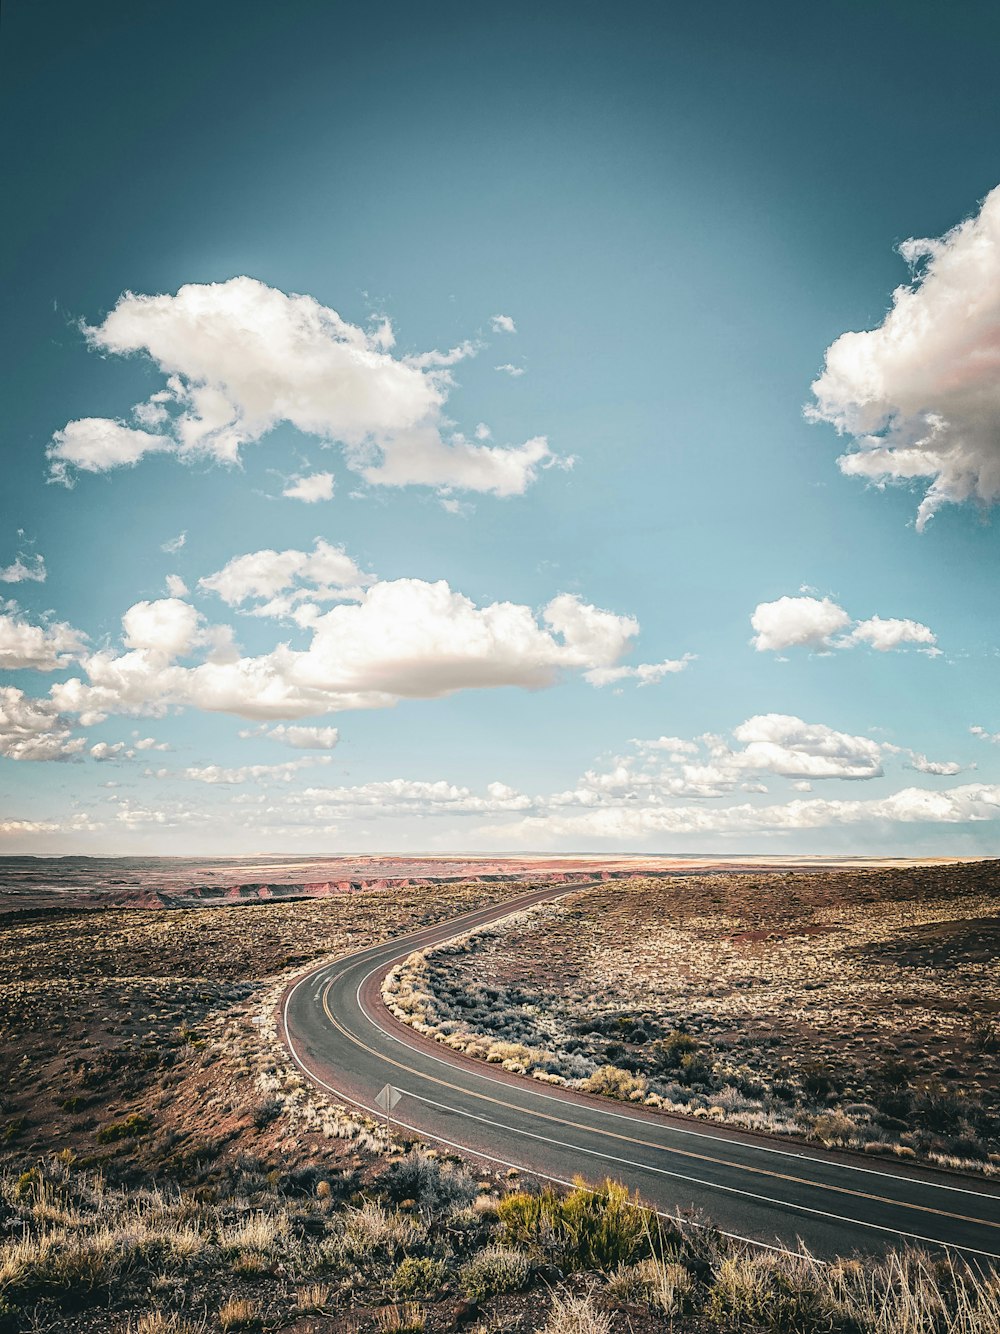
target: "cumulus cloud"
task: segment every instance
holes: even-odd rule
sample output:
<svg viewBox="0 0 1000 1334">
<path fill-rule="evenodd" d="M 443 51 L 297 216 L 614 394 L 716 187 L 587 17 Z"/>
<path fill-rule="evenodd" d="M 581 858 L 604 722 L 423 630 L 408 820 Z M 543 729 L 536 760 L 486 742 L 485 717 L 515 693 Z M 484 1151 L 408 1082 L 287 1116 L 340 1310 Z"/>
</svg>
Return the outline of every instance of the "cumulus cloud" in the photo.
<svg viewBox="0 0 1000 1334">
<path fill-rule="evenodd" d="M 337 710 L 388 707 L 403 699 L 439 698 L 463 689 L 513 686 L 532 690 L 553 684 L 562 671 L 614 667 L 640 628 L 633 618 L 604 611 L 566 593 L 551 600 L 537 617 L 531 607 L 505 602 L 480 607 L 444 583 L 401 578 L 356 590 L 357 603 L 344 603 L 324 612 L 314 606 L 306 624 L 311 637 L 307 648 L 297 650 L 284 643 L 258 657 L 241 657 L 229 645 L 193 667 L 176 660 L 212 639 L 194 608 L 173 598 L 133 606 L 123 618 L 126 653 L 107 649 L 80 658 L 86 678 L 74 677 L 53 687 L 51 696 L 64 711 L 78 714 L 86 726 L 111 713 L 162 715 L 170 706 L 189 706 L 263 720 L 288 720 Z M 303 559 L 321 588 L 342 595 L 329 581 L 358 575 L 342 552 L 318 543 L 316 552 L 256 553 L 232 562 L 205 583 L 234 605 L 253 597 L 269 599 L 266 608 L 297 579 L 305 578 Z"/>
<path fill-rule="evenodd" d="M 31 698 L 18 688 L 0 685 L 0 755 L 13 760 L 47 761 L 72 759 L 84 749 L 85 738 L 72 736 L 71 723 L 61 713 L 52 700 Z"/>
<path fill-rule="evenodd" d="M 510 363 L 503 363 L 495 366 L 495 370 L 506 374 L 512 378 L 517 378 L 524 375 L 526 368 Z"/>
<path fill-rule="evenodd" d="M 751 641 L 757 651 L 780 652 L 792 647 L 808 647 L 820 651 L 849 648 L 864 644 L 879 652 L 887 652 L 911 644 L 922 646 L 921 651 L 933 656 L 939 655 L 935 634 L 927 626 L 912 620 L 874 616 L 866 620 L 854 622 L 848 613 L 828 597 L 820 599 L 810 596 L 785 597 L 758 604 L 751 616 L 751 624 L 756 633 Z"/>
<path fill-rule="evenodd" d="M 175 554 L 181 550 L 186 544 L 187 535 L 186 531 L 183 531 L 173 538 L 168 540 L 161 544 L 161 550 L 168 554 Z"/>
<path fill-rule="evenodd" d="M 175 452 L 176 446 L 169 437 L 132 427 L 120 421 L 103 418 L 82 418 L 70 422 L 63 428 L 55 432 L 47 451 L 50 464 L 50 476 L 53 481 L 72 486 L 77 472 L 104 472 L 118 467 L 134 465 L 150 453 Z"/>
<path fill-rule="evenodd" d="M 851 639 L 855 642 L 864 643 L 881 652 L 893 650 L 905 644 L 923 645 L 936 654 L 941 652 L 935 648 L 936 637 L 929 627 L 909 619 L 883 618 L 876 616 L 858 623 L 851 632 Z"/>
<path fill-rule="evenodd" d="M 8 670 L 29 669 L 44 672 L 50 672 L 68 664 L 83 649 L 83 635 L 68 624 L 57 622 L 46 626 L 33 624 L 25 619 L 14 604 L 8 603 L 0 613 L 0 668 Z"/>
<path fill-rule="evenodd" d="M 938 776 L 953 776 L 961 772 L 962 767 L 959 763 L 952 761 L 935 761 L 918 752 L 910 751 L 908 767 L 920 772 Z"/>
<path fill-rule="evenodd" d="M 385 319 L 371 332 L 345 322 L 337 312 L 306 295 L 289 295 L 245 276 L 219 283 L 185 285 L 174 295 L 145 296 L 126 292 L 100 325 L 84 328 L 90 346 L 114 355 L 146 354 L 168 378 L 166 388 L 135 409 L 136 426 L 103 418 L 75 419 L 54 435 L 48 451 L 53 480 L 70 483 L 76 471 L 96 472 L 134 463 L 153 451 L 167 452 L 184 461 L 207 459 L 235 465 L 243 449 L 283 421 L 322 441 L 341 445 L 348 466 L 371 484 L 401 486 L 413 484 L 506 494 L 522 494 L 551 453 L 541 437 L 513 447 L 490 446 L 448 436 L 445 409 L 452 382 L 451 367 L 476 349 L 469 342 L 449 351 L 394 358 L 392 328 Z"/>
<path fill-rule="evenodd" d="M 332 499 L 334 493 L 335 479 L 333 474 L 328 472 L 319 472 L 294 477 L 283 490 L 282 495 L 288 498 L 297 499 L 306 503 L 315 503 Z"/>
<path fill-rule="evenodd" d="M 911 239 L 899 246 L 901 256 L 913 269 L 912 281 L 894 290 L 891 309 L 877 329 L 843 334 L 827 349 L 824 370 L 812 387 L 816 402 L 805 410 L 810 419 L 832 423 L 840 434 L 852 436 L 854 448 L 837 460 L 843 473 L 880 485 L 918 481 L 929 482 L 918 510 L 917 527 L 921 530 L 943 504 L 973 500 L 992 505 L 1000 496 L 1000 186 L 987 195 L 978 213 L 937 239 Z"/>
<path fill-rule="evenodd" d="M 881 776 L 883 771 L 880 745 L 869 738 L 841 732 L 822 724 L 805 722 L 796 716 L 773 714 L 755 716 L 733 729 L 733 736 L 745 749 L 732 754 L 732 760 L 738 767 L 758 773 L 770 772 L 788 777 L 815 779 L 826 778 L 866 779 Z"/>
<path fill-rule="evenodd" d="M 491 329 L 496 332 L 512 334 L 516 332 L 516 328 L 515 321 L 508 315 L 498 314 L 491 317 Z"/>
<path fill-rule="evenodd" d="M 231 607 L 242 607 L 248 602 L 258 603 L 253 609 L 255 615 L 287 616 L 302 601 L 313 603 L 362 597 L 364 588 L 374 582 L 374 576 L 363 573 L 341 547 L 334 546 L 318 537 L 311 552 L 289 549 L 281 552 L 265 549 L 233 558 L 218 572 L 199 580 L 200 587 L 214 592 Z"/>
<path fill-rule="evenodd" d="M 991 733 L 986 729 L 979 725 L 974 725 L 969 728 L 971 734 L 975 736 L 979 739 L 994 744 L 1000 744 L 1000 732 L 996 733 Z"/>
<path fill-rule="evenodd" d="M 173 598 L 183 598 L 188 594 L 189 590 L 183 578 L 175 574 L 169 574 L 166 579 L 166 586 L 169 596 Z"/>
<path fill-rule="evenodd" d="M 756 633 L 752 642 L 757 651 L 780 651 L 792 647 L 828 648 L 833 636 L 850 624 L 851 617 L 829 598 L 818 599 L 808 596 L 794 597 L 784 596 L 773 602 L 758 604 L 751 616 L 751 624 Z"/>
</svg>

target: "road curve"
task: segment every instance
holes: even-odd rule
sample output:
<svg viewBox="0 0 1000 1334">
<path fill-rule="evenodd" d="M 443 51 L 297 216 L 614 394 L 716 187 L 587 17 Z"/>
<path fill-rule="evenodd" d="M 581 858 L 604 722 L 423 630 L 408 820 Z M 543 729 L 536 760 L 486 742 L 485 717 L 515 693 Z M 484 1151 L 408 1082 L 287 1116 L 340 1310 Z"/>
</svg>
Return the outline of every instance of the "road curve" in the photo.
<svg viewBox="0 0 1000 1334">
<path fill-rule="evenodd" d="M 391 1016 L 381 1001 L 378 987 L 389 969 L 412 950 L 439 943 L 469 929 L 588 886 L 548 886 L 324 963 L 292 984 L 281 1001 L 280 1028 L 294 1061 L 309 1079 L 338 1098 L 380 1119 L 374 1097 L 387 1082 L 404 1093 L 392 1116 L 395 1127 L 500 1168 L 516 1167 L 528 1175 L 568 1184 L 578 1174 L 593 1182 L 610 1176 L 639 1191 L 643 1200 L 664 1214 L 695 1208 L 732 1236 L 785 1250 L 804 1242 L 813 1253 L 826 1258 L 907 1243 L 949 1248 L 990 1262 L 1000 1260 L 1000 1190 L 996 1185 L 934 1170 L 873 1161 L 712 1126 L 510 1075 L 421 1037 Z"/>
</svg>

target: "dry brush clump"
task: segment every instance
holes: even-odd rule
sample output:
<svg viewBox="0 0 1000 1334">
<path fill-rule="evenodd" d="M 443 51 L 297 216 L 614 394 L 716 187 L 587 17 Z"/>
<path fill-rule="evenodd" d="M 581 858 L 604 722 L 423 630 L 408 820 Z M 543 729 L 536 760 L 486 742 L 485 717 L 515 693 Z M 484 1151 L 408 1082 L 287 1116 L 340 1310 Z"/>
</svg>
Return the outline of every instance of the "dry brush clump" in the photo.
<svg viewBox="0 0 1000 1334">
<path fill-rule="evenodd" d="M 992 862 L 969 865 L 882 870 L 753 873 L 616 882 L 522 912 L 431 949 L 413 953 L 386 978 L 382 994 L 395 1016 L 446 1045 L 520 1074 L 678 1113 L 870 1152 L 920 1158 L 991 1175 L 1000 1168 L 1000 984 L 994 961 L 1000 945 L 1000 880 Z"/>
</svg>

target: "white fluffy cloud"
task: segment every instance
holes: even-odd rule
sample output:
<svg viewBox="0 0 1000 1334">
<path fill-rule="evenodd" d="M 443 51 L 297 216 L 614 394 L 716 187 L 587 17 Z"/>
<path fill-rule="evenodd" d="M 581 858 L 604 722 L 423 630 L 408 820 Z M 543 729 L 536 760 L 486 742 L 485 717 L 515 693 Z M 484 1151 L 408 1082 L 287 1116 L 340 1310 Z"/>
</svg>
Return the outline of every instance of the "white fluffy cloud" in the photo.
<svg viewBox="0 0 1000 1334">
<path fill-rule="evenodd" d="M 200 626 L 201 616 L 194 607 L 180 599 L 174 597 L 152 601 L 142 601 L 129 608 L 122 619 L 125 645 L 133 650 L 146 650 L 171 660 L 188 654 L 201 638 Z"/>
<path fill-rule="evenodd" d="M 879 652 L 886 652 L 910 644 L 923 646 L 922 651 L 937 656 L 936 637 L 929 627 L 912 620 L 874 616 L 866 620 L 854 622 L 848 613 L 828 597 L 820 599 L 810 596 L 785 596 L 773 601 L 758 604 L 751 616 L 751 625 L 756 633 L 751 642 L 757 651 L 780 652 L 792 647 L 808 647 L 818 650 L 845 649 L 864 644 Z"/>
<path fill-rule="evenodd" d="M 0 668 L 8 670 L 27 669 L 48 672 L 64 666 L 83 649 L 83 636 L 68 624 L 59 622 L 44 626 L 29 623 L 18 611 L 14 604 L 7 604 L 6 609 L 0 612 Z"/>
<path fill-rule="evenodd" d="M 879 484 L 917 480 L 930 481 L 918 510 L 917 525 L 921 529 L 943 504 L 975 500 L 992 505 L 1000 496 L 1000 186 L 987 195 L 978 214 L 936 239 L 912 239 L 899 246 L 902 257 L 915 268 L 913 280 L 895 289 L 891 309 L 878 329 L 843 334 L 827 350 L 824 371 L 812 386 L 816 401 L 806 412 L 813 419 L 832 423 L 840 433 L 852 436 L 856 447 L 838 460 L 843 473 Z"/>
<path fill-rule="evenodd" d="M 502 314 L 496 314 L 491 319 L 491 327 L 494 332 L 508 333 L 512 334 L 516 332 L 516 324 L 512 317 Z"/>
<path fill-rule="evenodd" d="M 450 367 L 475 350 L 467 343 L 449 352 L 397 358 L 390 353 L 394 338 L 387 320 L 366 333 L 308 295 L 289 295 L 246 276 L 220 283 L 185 285 L 174 295 L 143 296 L 126 292 L 101 324 L 84 330 L 92 347 L 118 355 L 145 353 L 168 378 L 166 388 L 135 409 L 136 426 L 103 418 L 75 419 L 54 435 L 48 451 L 53 478 L 70 483 L 75 471 L 102 471 L 134 463 L 152 451 L 165 451 L 185 460 L 208 458 L 229 464 L 239 461 L 242 448 L 284 421 L 320 440 L 342 445 L 348 466 L 370 483 L 399 486 L 414 484 L 506 494 L 521 494 L 551 455 L 544 438 L 513 447 L 488 446 L 448 434 L 445 407 L 452 383 Z"/>
<path fill-rule="evenodd" d="M 867 644 L 876 650 L 882 652 L 893 650 L 907 644 L 923 645 L 929 649 L 936 645 L 936 637 L 929 627 L 909 619 L 883 618 L 876 616 L 855 625 L 851 635 L 853 641 Z"/>
<path fill-rule="evenodd" d="M 335 479 L 333 474 L 328 472 L 319 472 L 311 474 L 302 475 L 292 479 L 281 494 L 288 498 L 297 499 L 306 503 L 315 503 L 332 499 L 334 493 Z"/>
<path fill-rule="evenodd" d="M 341 547 L 334 546 L 318 537 L 311 552 L 289 549 L 281 552 L 265 549 L 234 558 L 216 573 L 200 580 L 200 586 L 217 594 L 230 606 L 241 607 L 248 602 L 255 601 L 254 615 L 289 616 L 299 602 L 313 603 L 362 597 L 364 588 L 374 582 L 374 576 L 363 573 Z"/>
<path fill-rule="evenodd" d="M 790 715 L 768 714 L 754 716 L 734 729 L 733 736 L 745 748 L 731 757 L 738 767 L 756 773 L 770 772 L 784 776 L 812 779 L 829 778 L 865 779 L 882 775 L 882 758 L 880 745 L 869 738 L 841 732 L 822 724 L 811 724 Z"/>
<path fill-rule="evenodd" d="M 51 700 L 30 698 L 16 687 L 0 686 L 0 754 L 10 759 L 42 761 L 71 759 L 83 750 L 85 738 L 72 738 L 70 722 L 60 714 L 58 707 Z"/>
<path fill-rule="evenodd" d="M 832 637 L 850 624 L 851 619 L 844 610 L 828 598 L 818 599 L 806 596 L 796 597 L 784 596 L 773 602 L 758 604 L 751 617 L 751 624 L 756 633 L 752 642 L 758 651 L 781 651 L 790 647 L 829 648 Z"/>
<path fill-rule="evenodd" d="M 251 599 L 267 599 L 256 611 L 273 613 L 280 598 L 287 609 L 296 595 L 295 582 L 308 583 L 309 615 L 300 622 L 310 635 L 309 646 L 298 651 L 283 643 L 261 656 L 242 658 L 218 629 L 210 632 L 193 606 L 175 598 L 135 604 L 123 617 L 125 653 L 108 649 L 80 657 L 86 678 L 74 677 L 53 687 L 51 696 L 61 710 L 78 714 L 85 726 L 113 713 L 161 715 L 171 706 L 189 706 L 264 720 L 296 719 L 337 710 L 388 707 L 403 699 L 443 697 L 461 689 L 512 686 L 534 689 L 553 684 L 561 672 L 614 667 L 639 629 L 635 619 L 599 609 L 567 593 L 552 599 L 537 617 L 530 607 L 506 602 L 479 607 L 445 583 L 403 578 L 345 590 L 338 581 L 368 581 L 339 549 L 318 541 L 313 552 L 257 552 L 238 558 L 202 583 L 235 606 Z M 215 643 L 207 661 L 190 666 L 176 661 Z M 358 599 L 322 612 L 315 600 L 347 596 Z"/>
</svg>

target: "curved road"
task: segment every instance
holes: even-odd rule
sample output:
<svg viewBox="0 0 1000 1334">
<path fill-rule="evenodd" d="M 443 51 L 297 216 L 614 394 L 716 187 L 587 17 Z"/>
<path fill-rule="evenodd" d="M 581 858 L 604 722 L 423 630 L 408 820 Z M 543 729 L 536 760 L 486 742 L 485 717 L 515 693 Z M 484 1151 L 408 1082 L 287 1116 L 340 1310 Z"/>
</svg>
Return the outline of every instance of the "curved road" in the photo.
<svg viewBox="0 0 1000 1334">
<path fill-rule="evenodd" d="M 546 1085 L 484 1065 L 419 1035 L 390 1016 L 378 992 L 386 972 L 410 952 L 528 907 L 589 886 L 542 888 L 323 964 L 290 986 L 282 1005 L 282 1032 L 294 1060 L 313 1082 L 380 1120 L 374 1097 L 387 1082 L 404 1093 L 392 1116 L 394 1126 L 498 1167 L 516 1167 L 526 1174 L 567 1184 L 578 1174 L 593 1182 L 610 1176 L 639 1191 L 642 1199 L 664 1214 L 694 1207 L 731 1236 L 780 1248 L 793 1248 L 801 1241 L 823 1258 L 909 1242 L 950 1248 L 989 1260 L 1000 1260 L 1000 1187 L 927 1169 L 877 1162 L 715 1127 Z"/>
</svg>

